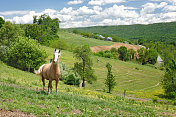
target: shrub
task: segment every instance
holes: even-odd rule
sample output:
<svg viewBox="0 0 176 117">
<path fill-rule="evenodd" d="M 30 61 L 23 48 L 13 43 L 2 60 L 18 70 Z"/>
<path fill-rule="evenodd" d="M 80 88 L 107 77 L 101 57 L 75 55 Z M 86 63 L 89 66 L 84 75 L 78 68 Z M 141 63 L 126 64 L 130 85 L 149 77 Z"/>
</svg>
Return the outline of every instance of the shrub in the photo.
<svg viewBox="0 0 176 117">
<path fill-rule="evenodd" d="M 173 105 L 176 105 L 176 101 L 173 101 Z"/>
<path fill-rule="evenodd" d="M 98 56 L 108 58 L 118 59 L 117 53 L 111 51 L 105 50 L 107 51 L 100 51 L 96 53 L 93 54 L 96 56 Z"/>
<path fill-rule="evenodd" d="M 137 67 L 134 68 L 137 70 L 139 70 L 139 68 Z"/>
<path fill-rule="evenodd" d="M 104 57 L 109 58 L 113 58 L 113 55 L 110 53 L 106 53 L 105 52 Z"/>
<path fill-rule="evenodd" d="M 155 98 L 152 99 L 153 103 L 158 103 L 158 100 Z"/>
<path fill-rule="evenodd" d="M 170 93 L 166 93 L 166 98 L 170 99 L 174 99 L 176 96 L 176 92 L 168 92 Z"/>
<path fill-rule="evenodd" d="M 60 80 L 63 81 L 67 75 L 68 75 L 71 70 L 69 67 L 62 63 L 59 63 L 60 71 L 61 73 Z"/>
<path fill-rule="evenodd" d="M 100 51 L 96 54 L 99 56 L 104 57 L 104 52 L 102 51 Z"/>
<path fill-rule="evenodd" d="M 110 49 L 111 53 L 117 53 L 117 49 L 113 47 L 112 49 L 111 47 L 111 51 Z"/>
<path fill-rule="evenodd" d="M 46 53 L 43 49 L 41 49 L 38 43 L 31 39 L 30 39 L 23 37 L 18 37 L 18 41 L 17 41 L 11 46 L 8 54 L 9 56 L 8 55 L 8 59 L 7 61 L 9 65 L 22 70 L 27 70 L 30 65 L 30 67 L 31 69 L 36 68 L 38 69 L 39 68 L 41 64 L 45 63 Z"/>
<path fill-rule="evenodd" d="M 73 73 L 71 73 L 67 75 L 64 80 L 64 83 L 68 85 L 74 85 L 79 86 L 80 82 L 80 78 L 77 74 Z"/>
<path fill-rule="evenodd" d="M 0 46 L 0 60 L 5 62 L 6 60 L 7 62 L 8 50 L 9 52 L 9 47 L 5 46 Z"/>
<path fill-rule="evenodd" d="M 169 63 L 166 69 L 165 75 L 164 76 L 162 80 L 162 85 L 165 92 L 167 98 L 175 98 L 176 96 L 176 63 L 173 59 L 172 62 L 173 63 Z"/>
</svg>

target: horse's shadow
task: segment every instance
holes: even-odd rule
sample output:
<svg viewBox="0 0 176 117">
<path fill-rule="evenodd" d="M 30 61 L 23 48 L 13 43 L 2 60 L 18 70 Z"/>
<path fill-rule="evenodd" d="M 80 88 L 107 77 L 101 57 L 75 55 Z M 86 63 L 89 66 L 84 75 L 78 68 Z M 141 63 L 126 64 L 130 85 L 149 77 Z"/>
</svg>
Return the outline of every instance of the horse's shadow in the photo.
<svg viewBox="0 0 176 117">
<path fill-rule="evenodd" d="M 37 91 L 36 94 L 41 95 L 57 95 L 57 93 L 54 93 L 54 92 L 50 94 L 51 93 L 41 91 Z"/>
<path fill-rule="evenodd" d="M 49 93 L 48 92 L 38 91 L 35 93 L 38 94 L 49 95 Z"/>
</svg>

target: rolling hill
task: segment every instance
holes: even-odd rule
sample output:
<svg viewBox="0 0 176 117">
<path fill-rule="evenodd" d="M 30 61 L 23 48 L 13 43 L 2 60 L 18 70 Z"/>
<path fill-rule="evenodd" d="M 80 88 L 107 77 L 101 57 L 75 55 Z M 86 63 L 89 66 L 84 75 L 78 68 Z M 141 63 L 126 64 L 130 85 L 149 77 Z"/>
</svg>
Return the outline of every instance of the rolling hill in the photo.
<svg viewBox="0 0 176 117">
<path fill-rule="evenodd" d="M 174 111 L 176 108 L 171 104 L 168 109 L 164 104 L 155 104 L 149 100 L 144 100 L 137 98 L 132 99 L 124 98 L 121 96 L 114 95 L 103 92 L 99 92 L 91 90 L 85 89 L 81 89 L 77 87 L 66 85 L 59 81 L 58 94 L 57 96 L 54 89 L 52 96 L 42 92 L 42 84 L 38 77 L 34 74 L 19 70 L 8 66 L 1 62 L 0 63 L 0 116 L 8 116 L 6 117 L 15 116 L 33 117 L 38 116 L 84 116 L 88 117 L 97 116 L 176 116 Z"/>
<path fill-rule="evenodd" d="M 43 94 L 42 89 L 42 83 L 40 79 L 37 75 L 16 69 L 7 65 L 0 61 L 0 116 L 13 116 L 11 114 L 16 114 L 16 116 L 24 115 L 33 117 L 34 116 L 84 116 L 88 117 L 103 116 L 175 116 L 175 111 L 176 109 L 174 105 L 167 105 L 167 100 L 165 100 L 160 103 L 153 103 L 153 99 L 156 102 L 157 99 L 164 100 L 158 96 L 163 94 L 163 90 L 159 84 L 164 73 L 164 72 L 154 68 L 147 66 L 143 66 L 135 63 L 129 62 L 125 62 L 118 60 L 94 56 L 91 56 L 93 63 L 93 68 L 97 77 L 97 81 L 90 84 L 86 83 L 86 88 L 81 88 L 74 86 L 65 85 L 62 81 L 59 82 L 58 89 L 58 95 L 56 95 L 55 90 L 55 82 L 53 82 L 53 90 L 54 90 L 52 95 L 48 95 L 47 90 Z M 79 35 L 67 32 L 59 32 L 60 38 L 65 40 L 68 44 L 81 45 L 87 44 L 91 46 L 108 46 L 113 45 L 113 42 L 107 42 L 89 38 L 85 38 Z M 115 77 L 117 84 L 112 94 L 108 94 L 104 84 L 105 79 L 107 74 L 107 70 L 105 66 L 108 61 L 112 66 L 112 71 Z M 77 60 L 73 57 L 73 53 L 65 50 L 61 50 L 62 54 L 59 60 L 59 62 L 64 64 L 70 67 L 72 67 Z M 54 48 L 42 46 L 42 48 L 48 53 L 47 62 L 53 57 Z M 126 98 L 123 97 L 123 91 L 126 90 Z M 100 61 L 97 62 L 98 57 Z M 48 85 L 48 82 L 45 83 Z"/>
<path fill-rule="evenodd" d="M 152 40 L 169 41 L 175 41 L 176 39 L 176 22 L 171 22 L 167 23 L 158 23 L 145 25 L 139 24 L 132 25 L 128 25 L 110 26 L 101 26 L 89 27 L 77 28 L 73 28 L 79 31 L 88 32 L 98 33 L 106 35 L 110 35 L 126 39 L 143 39 Z M 73 30 L 72 28 L 71 30 Z"/>
<path fill-rule="evenodd" d="M 87 38 L 77 34 L 66 32 L 68 31 L 60 30 L 58 33 L 60 39 L 65 41 L 69 46 L 78 46 L 86 44 L 90 46 L 90 47 L 97 46 L 108 46 L 113 45 L 113 42 L 108 41 L 104 41 L 91 38 Z"/>
</svg>

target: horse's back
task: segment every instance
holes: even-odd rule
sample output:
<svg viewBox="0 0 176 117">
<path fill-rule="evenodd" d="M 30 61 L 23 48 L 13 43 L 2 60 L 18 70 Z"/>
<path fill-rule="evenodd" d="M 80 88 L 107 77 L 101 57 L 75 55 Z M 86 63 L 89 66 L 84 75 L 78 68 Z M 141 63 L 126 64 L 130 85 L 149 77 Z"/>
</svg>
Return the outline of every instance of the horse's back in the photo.
<svg viewBox="0 0 176 117">
<path fill-rule="evenodd" d="M 45 79 L 50 80 L 48 79 L 55 80 L 58 78 L 59 80 L 60 74 L 60 70 L 58 66 L 58 70 L 55 74 L 55 72 L 52 68 L 51 65 L 52 65 L 50 62 L 49 64 L 45 64 L 43 67 L 42 73 L 43 72 L 42 74 L 44 75 L 42 75 Z"/>
</svg>

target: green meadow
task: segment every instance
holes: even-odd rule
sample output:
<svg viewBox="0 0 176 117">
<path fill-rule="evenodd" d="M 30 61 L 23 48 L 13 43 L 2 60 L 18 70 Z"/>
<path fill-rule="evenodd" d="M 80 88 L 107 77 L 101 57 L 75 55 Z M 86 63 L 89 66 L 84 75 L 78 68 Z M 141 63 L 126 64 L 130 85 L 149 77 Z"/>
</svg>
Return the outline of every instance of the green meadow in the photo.
<svg viewBox="0 0 176 117">
<path fill-rule="evenodd" d="M 53 90 L 53 94 L 48 95 L 48 94 L 41 91 L 42 84 L 40 78 L 34 74 L 19 70 L 8 66 L 1 62 L 0 63 L 0 72 L 1 70 L 0 79 L 0 107 L 6 110 L 10 110 L 17 109 L 23 112 L 34 115 L 39 116 L 97 116 L 173 116 L 176 109 L 173 105 L 168 105 L 164 104 L 154 103 L 151 101 L 144 102 L 142 101 L 137 101 L 134 99 L 123 98 L 122 96 L 117 96 L 113 94 L 108 94 L 104 92 L 99 92 L 91 90 L 87 88 L 83 89 L 77 87 L 71 86 L 66 85 L 59 81 L 59 90 L 58 95 Z M 47 90 L 44 91 L 47 92 Z"/>
<path fill-rule="evenodd" d="M 159 98 L 159 97 L 155 95 L 163 94 L 163 90 L 159 84 L 164 74 L 164 72 L 160 70 L 158 70 L 149 66 L 144 66 L 136 63 L 128 62 L 124 62 L 119 60 L 106 58 L 102 57 L 92 56 L 93 63 L 93 67 L 95 72 L 95 75 L 98 77 L 96 81 L 91 84 L 86 84 L 86 89 L 88 89 L 102 91 L 106 92 L 105 84 L 104 84 L 107 73 L 106 63 L 109 62 L 112 66 L 112 71 L 115 76 L 115 77 L 117 84 L 114 89 L 113 92 L 115 94 L 121 94 L 125 89 L 127 92 L 127 96 L 128 94 L 132 94 L 138 97 L 149 98 Z M 70 67 L 73 67 L 74 63 L 75 62 L 76 62 L 75 58 L 73 56 L 72 52 L 70 52 L 62 50 L 61 53 L 60 61 Z M 54 49 L 52 48 L 45 47 L 45 49 L 49 56 L 47 60 L 49 61 L 53 57 L 53 53 Z M 101 61 L 97 62 L 97 60 L 98 59 Z"/>
<path fill-rule="evenodd" d="M 10 110 L 17 109 L 21 111 L 29 114 L 30 113 L 37 116 L 80 116 L 85 117 L 92 116 L 90 117 L 105 116 L 150 116 L 175 116 L 176 107 L 172 104 L 161 98 L 158 96 L 163 94 L 163 90 L 160 84 L 161 79 L 163 76 L 164 72 L 160 70 L 148 66 L 144 66 L 136 63 L 129 62 L 125 62 L 118 60 L 94 56 L 91 56 L 93 63 L 93 68 L 97 77 L 97 81 L 96 81 L 91 84 L 86 83 L 86 88 L 81 88 L 74 86 L 65 85 L 62 81 L 59 82 L 58 89 L 58 94 L 55 93 L 55 81 L 53 81 L 53 94 L 47 94 L 47 87 L 44 94 L 42 91 L 42 82 L 40 78 L 35 74 L 13 68 L 0 61 L 0 109 Z M 64 39 L 67 43 L 76 45 L 80 45 L 87 44 L 91 46 L 100 45 L 112 45 L 112 42 L 106 42 L 98 40 L 87 38 L 82 37 L 74 34 L 62 31 L 59 34 L 60 39 Z M 104 82 L 107 74 L 107 69 L 105 66 L 108 61 L 112 66 L 112 71 L 115 77 L 117 84 L 111 94 L 107 93 Z M 71 68 L 77 60 L 73 57 L 73 53 L 65 50 L 61 50 L 61 56 L 59 60 L 60 63 L 63 63 Z M 47 64 L 53 57 L 54 48 L 42 46 L 45 50 L 48 55 L 47 60 L 46 58 Z M 125 89 L 126 91 L 126 97 L 122 96 Z M 157 103 L 157 100 L 162 100 L 162 103 Z M 49 82 L 46 82 L 46 88 Z M 98 57 L 100 61 L 97 62 Z"/>
<path fill-rule="evenodd" d="M 113 45 L 113 42 L 107 41 L 98 40 L 93 38 L 87 38 L 77 34 L 66 32 L 68 31 L 60 30 L 58 33 L 60 39 L 63 40 L 71 46 L 74 45 L 74 46 L 78 46 L 86 44 L 90 46 L 90 47 L 95 46 L 106 46 Z"/>
</svg>

